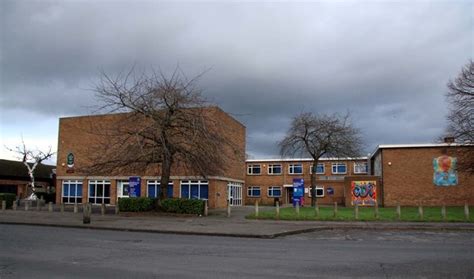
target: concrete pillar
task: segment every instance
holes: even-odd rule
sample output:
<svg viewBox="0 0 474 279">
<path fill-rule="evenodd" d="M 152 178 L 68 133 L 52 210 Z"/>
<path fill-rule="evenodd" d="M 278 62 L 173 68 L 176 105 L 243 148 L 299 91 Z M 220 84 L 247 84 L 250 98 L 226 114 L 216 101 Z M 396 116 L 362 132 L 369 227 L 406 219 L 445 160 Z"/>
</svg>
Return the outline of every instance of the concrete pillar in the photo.
<svg viewBox="0 0 474 279">
<path fill-rule="evenodd" d="M 464 206 L 464 213 L 466 221 L 468 221 L 470 219 L 470 215 L 469 206 L 467 202 L 466 202 Z"/>
<path fill-rule="evenodd" d="M 78 206 L 76 202 L 74 205 L 73 211 L 74 213 L 78 213 Z"/>
<path fill-rule="evenodd" d="M 423 206 L 420 204 L 418 207 L 418 215 L 420 220 L 423 220 L 424 218 Z"/>
<path fill-rule="evenodd" d="M 64 203 L 61 203 L 60 206 L 60 212 L 63 213 L 64 213 Z"/>
<path fill-rule="evenodd" d="M 104 203 L 102 203 L 101 206 L 101 215 L 104 216 L 105 214 L 106 208 Z"/>
<path fill-rule="evenodd" d="M 53 212 L 53 204 L 54 203 L 50 202 L 48 204 L 48 210 L 49 212 Z"/>
<path fill-rule="evenodd" d="M 25 206 L 25 211 L 28 211 L 29 209 L 29 202 L 27 201 L 25 201 L 24 208 Z"/>
<path fill-rule="evenodd" d="M 259 214 L 259 209 L 258 200 L 256 200 L 255 203 L 255 217 L 258 218 Z"/>
<path fill-rule="evenodd" d="M 204 203 L 204 216 L 208 216 L 208 208 L 209 210 L 208 205 L 208 200 L 205 200 Z"/>
<path fill-rule="evenodd" d="M 441 216 L 443 221 L 446 221 L 447 217 L 446 211 L 446 207 L 445 204 L 443 204 L 441 210 Z"/>
<path fill-rule="evenodd" d="M 355 204 L 354 208 L 354 212 L 355 220 L 359 220 L 359 208 L 358 204 Z"/>
<path fill-rule="evenodd" d="M 401 220 L 401 209 L 400 204 L 397 204 L 396 209 L 397 220 Z"/>
<path fill-rule="evenodd" d="M 90 203 L 86 203 L 83 207 L 83 224 L 90 224 L 91 222 L 91 207 Z"/>
<path fill-rule="evenodd" d="M 12 206 L 12 210 L 15 211 L 17 210 L 17 201 L 14 201 Z"/>
<path fill-rule="evenodd" d="M 231 207 L 229 199 L 227 202 L 227 217 L 231 217 Z"/>
<path fill-rule="evenodd" d="M 115 214 L 118 215 L 120 210 L 119 211 L 119 206 L 117 203 L 115 206 Z"/>
<path fill-rule="evenodd" d="M 279 201 L 276 201 L 276 219 L 279 219 L 280 217 L 280 208 Z"/>
<path fill-rule="evenodd" d="M 376 200 L 374 207 L 374 216 L 377 221 L 379 218 L 379 208 L 378 203 Z"/>
<path fill-rule="evenodd" d="M 37 205 L 36 209 L 37 211 L 41 211 L 41 200 L 38 200 L 37 198 L 36 203 L 36 207 Z"/>
<path fill-rule="evenodd" d="M 337 213 L 338 209 L 337 206 L 337 202 L 334 202 L 333 215 L 334 219 L 335 218 L 337 217 Z"/>
<path fill-rule="evenodd" d="M 6 210 L 6 200 L 2 200 L 1 206 L 3 207 L 1 207 L 3 212 L 4 211 Z"/>
</svg>

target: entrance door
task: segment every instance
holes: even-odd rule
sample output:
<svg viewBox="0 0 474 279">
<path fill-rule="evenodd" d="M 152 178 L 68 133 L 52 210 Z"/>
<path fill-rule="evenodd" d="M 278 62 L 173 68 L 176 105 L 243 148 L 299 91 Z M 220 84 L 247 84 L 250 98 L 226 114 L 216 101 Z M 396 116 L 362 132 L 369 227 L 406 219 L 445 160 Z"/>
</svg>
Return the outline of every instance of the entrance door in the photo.
<svg viewBox="0 0 474 279">
<path fill-rule="evenodd" d="M 229 182 L 228 185 L 228 196 L 229 202 L 231 206 L 241 206 L 242 204 L 242 184 L 240 183 Z"/>
<path fill-rule="evenodd" d="M 286 203 L 288 204 L 292 204 L 293 202 L 293 191 L 294 193 L 293 187 L 287 187 L 285 188 L 286 190 Z"/>
</svg>

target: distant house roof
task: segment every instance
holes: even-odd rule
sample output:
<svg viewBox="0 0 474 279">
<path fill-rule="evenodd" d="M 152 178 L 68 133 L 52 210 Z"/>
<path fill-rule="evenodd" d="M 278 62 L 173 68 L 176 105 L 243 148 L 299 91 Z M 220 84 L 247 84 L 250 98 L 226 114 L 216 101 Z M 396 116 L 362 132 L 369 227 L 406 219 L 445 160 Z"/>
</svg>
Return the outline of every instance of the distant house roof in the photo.
<svg viewBox="0 0 474 279">
<path fill-rule="evenodd" d="M 28 172 L 26 166 L 22 162 L 9 160 L 0 159 L 0 178 L 15 178 L 19 179 L 20 178 L 29 180 Z M 34 173 L 35 177 L 35 180 L 49 180 L 52 178 L 51 175 L 56 166 L 40 164 L 36 168 Z"/>
</svg>

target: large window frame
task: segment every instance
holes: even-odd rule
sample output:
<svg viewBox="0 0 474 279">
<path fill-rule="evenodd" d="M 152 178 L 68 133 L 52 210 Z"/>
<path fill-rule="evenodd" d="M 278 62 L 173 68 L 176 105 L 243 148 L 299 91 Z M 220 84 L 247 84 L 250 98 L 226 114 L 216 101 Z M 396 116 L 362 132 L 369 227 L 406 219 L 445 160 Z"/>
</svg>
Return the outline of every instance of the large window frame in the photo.
<svg viewBox="0 0 474 279">
<path fill-rule="evenodd" d="M 161 190 L 160 185 L 161 180 L 156 180 L 150 179 L 152 180 L 147 180 L 147 182 L 146 193 L 147 197 L 155 198 L 159 198 L 159 194 Z M 173 198 L 173 181 L 169 181 L 167 188 L 167 198 Z M 150 192 L 150 188 L 154 190 Z M 149 193 L 151 192 L 152 194 Z"/>
<path fill-rule="evenodd" d="M 347 164 L 345 163 L 332 163 L 332 174 L 347 174 Z M 339 168 L 341 167 L 344 166 L 344 171 L 341 171 Z"/>
<path fill-rule="evenodd" d="M 110 180 L 89 180 L 89 184 L 88 182 L 89 188 L 89 202 L 93 204 L 110 204 L 111 197 L 110 196 L 111 184 Z"/>
<path fill-rule="evenodd" d="M 353 167 L 354 174 L 367 174 L 368 172 L 368 163 L 366 162 L 354 162 Z M 363 170 L 360 169 L 363 168 Z"/>
<path fill-rule="evenodd" d="M 269 188 L 268 186 L 267 193 L 268 197 L 281 197 L 282 195 L 282 187 L 280 186 L 270 186 Z M 275 192 L 279 192 L 279 195 L 275 194 Z"/>
<path fill-rule="evenodd" d="M 260 197 L 261 195 L 261 187 L 259 186 L 249 186 L 247 189 L 247 196 L 250 197 Z"/>
<path fill-rule="evenodd" d="M 247 174 L 250 175 L 260 175 L 261 173 L 261 165 L 259 164 L 249 164 L 247 167 Z"/>
<path fill-rule="evenodd" d="M 316 196 L 318 198 L 323 198 L 325 195 L 324 186 L 317 185 L 315 186 Z M 312 196 L 311 191 L 311 187 L 309 187 L 308 194 L 308 195 L 311 199 Z"/>
<path fill-rule="evenodd" d="M 271 175 L 281 175 L 282 173 L 282 164 L 269 164 L 268 167 L 268 174 Z M 279 172 L 275 172 L 275 169 L 279 169 Z"/>
<path fill-rule="evenodd" d="M 318 163 L 317 165 L 317 169 L 316 174 L 325 174 L 325 164 L 323 163 Z M 310 174 L 314 173 L 313 172 L 313 168 L 314 164 L 311 164 L 310 167 Z M 319 171 L 319 167 L 322 167 L 322 171 Z"/>
<path fill-rule="evenodd" d="M 294 164 L 289 164 L 288 169 L 288 173 L 291 175 L 298 175 L 303 174 L 303 164 L 301 163 L 292 163 Z M 296 171 L 299 169 L 299 172 Z"/>
<path fill-rule="evenodd" d="M 209 198 L 209 182 L 206 180 L 181 180 L 180 183 L 180 198 L 191 199 L 195 199 L 208 200 Z M 197 195 L 193 195 L 193 190 L 195 194 L 196 192 L 196 187 L 197 189 Z"/>
<path fill-rule="evenodd" d="M 61 195 L 62 199 L 62 203 L 69 204 L 82 203 L 82 196 L 83 184 L 82 180 L 63 180 L 62 183 L 62 191 Z"/>
</svg>

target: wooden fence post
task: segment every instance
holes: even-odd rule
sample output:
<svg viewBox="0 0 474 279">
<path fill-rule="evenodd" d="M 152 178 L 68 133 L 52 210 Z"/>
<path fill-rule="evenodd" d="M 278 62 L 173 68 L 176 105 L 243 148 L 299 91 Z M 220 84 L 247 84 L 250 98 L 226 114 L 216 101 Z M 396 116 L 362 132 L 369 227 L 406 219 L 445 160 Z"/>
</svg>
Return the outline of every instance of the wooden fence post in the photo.
<svg viewBox="0 0 474 279">
<path fill-rule="evenodd" d="M 334 202 L 333 215 L 334 218 L 338 217 L 337 216 L 338 210 L 337 206 L 337 202 Z"/>
<path fill-rule="evenodd" d="M 464 206 L 464 213 L 466 221 L 468 221 L 470 219 L 470 215 L 469 206 L 467 202 L 466 202 Z"/>
<path fill-rule="evenodd" d="M 276 219 L 279 219 L 280 217 L 280 208 L 279 201 L 276 201 Z"/>
<path fill-rule="evenodd" d="M 422 204 L 420 203 L 418 207 L 418 211 L 419 219 L 422 220 L 424 219 L 424 215 L 423 208 Z"/>
<path fill-rule="evenodd" d="M 256 200 L 255 203 L 255 218 L 258 218 L 259 214 L 259 209 L 258 200 Z"/>
<path fill-rule="evenodd" d="M 447 216 L 446 212 L 446 208 L 445 204 L 443 204 L 441 210 L 441 216 L 443 221 L 446 221 L 447 217 L 446 214 Z"/>
<path fill-rule="evenodd" d="M 320 211 L 319 206 L 317 203 L 315 206 L 315 212 L 316 218 L 319 218 L 320 216 Z"/>
<path fill-rule="evenodd" d="M 359 220 L 359 208 L 357 202 L 354 206 L 354 212 L 355 220 Z"/>
<path fill-rule="evenodd" d="M 401 218 L 401 208 L 399 203 L 397 203 L 396 210 L 397 220 L 399 220 L 400 222 Z"/>
<path fill-rule="evenodd" d="M 374 216 L 377 221 L 379 218 L 379 208 L 378 203 L 376 200 L 374 207 Z"/>
</svg>

